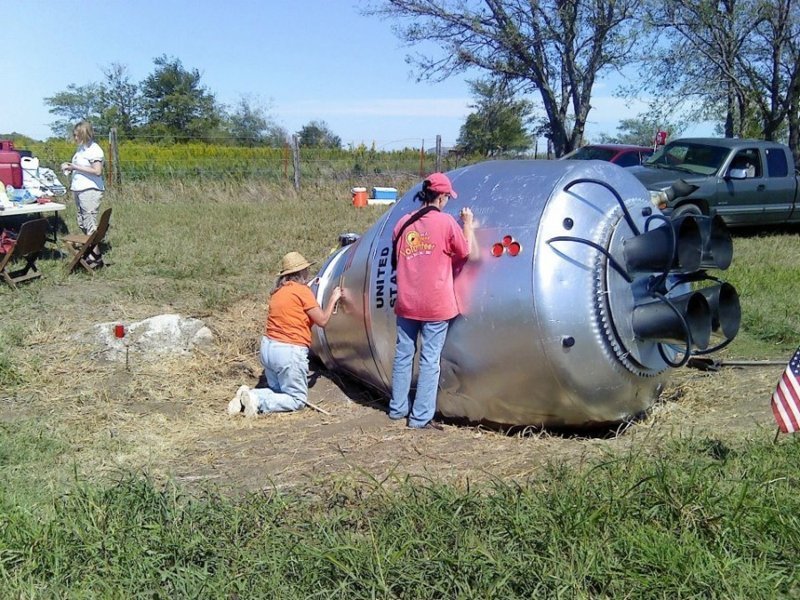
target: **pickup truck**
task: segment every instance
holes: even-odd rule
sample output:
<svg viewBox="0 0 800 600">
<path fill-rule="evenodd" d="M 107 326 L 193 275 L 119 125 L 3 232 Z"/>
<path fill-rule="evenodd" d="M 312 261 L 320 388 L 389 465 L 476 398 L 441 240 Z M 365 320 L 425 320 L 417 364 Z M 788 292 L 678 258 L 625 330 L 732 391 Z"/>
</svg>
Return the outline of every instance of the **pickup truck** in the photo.
<svg viewBox="0 0 800 600">
<path fill-rule="evenodd" d="M 751 226 L 800 223 L 800 191 L 792 154 L 787 146 L 774 142 L 729 138 L 685 138 L 673 141 L 662 148 L 640 166 L 626 169 L 644 184 L 650 192 L 654 203 L 666 214 L 719 214 L 729 226 Z"/>
</svg>

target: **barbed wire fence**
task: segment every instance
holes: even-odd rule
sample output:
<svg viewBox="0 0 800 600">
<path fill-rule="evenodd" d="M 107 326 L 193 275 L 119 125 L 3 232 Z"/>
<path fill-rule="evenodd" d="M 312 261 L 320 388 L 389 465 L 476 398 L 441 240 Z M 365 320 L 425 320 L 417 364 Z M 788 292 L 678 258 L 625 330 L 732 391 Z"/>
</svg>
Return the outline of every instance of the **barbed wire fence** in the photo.
<svg viewBox="0 0 800 600">
<path fill-rule="evenodd" d="M 193 155 L 189 151 L 183 156 L 171 156 L 168 161 L 159 161 L 157 151 L 150 156 L 121 156 L 116 129 L 109 132 L 106 171 L 109 185 L 151 178 L 167 179 L 190 178 L 225 178 L 234 179 L 255 178 L 292 183 L 295 190 L 299 190 L 303 181 L 356 179 L 371 176 L 406 176 L 415 175 L 421 178 L 431 172 L 456 168 L 471 160 L 456 150 L 443 150 L 441 136 L 437 134 L 434 148 L 426 152 L 423 139 L 419 150 L 383 151 L 362 147 L 345 150 L 336 150 L 301 147 L 298 136 L 294 135 L 282 148 L 259 156 L 254 152 L 248 157 L 248 147 L 231 147 L 230 157 Z"/>
<path fill-rule="evenodd" d="M 162 138 L 120 140 L 116 129 L 112 129 L 104 139 L 97 139 L 105 153 L 105 182 L 111 187 L 125 183 L 152 181 L 234 181 L 257 180 L 299 190 L 302 186 L 312 187 L 331 182 L 355 186 L 390 185 L 392 181 L 417 180 L 432 172 L 450 170 L 488 159 L 538 157 L 537 153 L 520 154 L 468 155 L 457 149 L 444 146 L 440 135 L 433 136 L 434 144 L 427 146 L 424 139 L 418 140 L 418 147 L 405 147 L 401 149 L 384 149 L 387 145 L 403 141 L 388 142 L 382 147 L 375 142 L 369 147 L 362 143 L 342 149 L 331 149 L 303 146 L 295 135 L 281 147 L 251 144 L 251 140 L 226 138 L 214 142 L 201 138 L 179 142 L 164 142 Z M 70 159 L 75 150 L 71 141 L 52 138 L 43 142 L 28 142 L 29 147 L 42 164 L 60 173 L 59 164 Z"/>
</svg>

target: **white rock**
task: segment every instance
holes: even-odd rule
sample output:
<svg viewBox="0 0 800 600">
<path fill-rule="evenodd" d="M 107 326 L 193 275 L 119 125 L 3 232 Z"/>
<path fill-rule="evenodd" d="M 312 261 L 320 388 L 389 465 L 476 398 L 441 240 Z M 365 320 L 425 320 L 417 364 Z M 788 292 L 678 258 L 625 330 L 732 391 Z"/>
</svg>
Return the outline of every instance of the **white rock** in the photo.
<svg viewBox="0 0 800 600">
<path fill-rule="evenodd" d="M 175 314 L 162 314 L 141 321 L 129 323 L 111 322 L 94 325 L 93 336 L 101 346 L 101 355 L 110 360 L 125 360 L 126 345 L 132 357 L 135 353 L 138 360 L 153 360 L 167 356 L 188 355 L 195 347 L 213 344 L 214 336 L 210 329 L 199 319 L 185 317 Z M 115 329 L 118 324 L 124 324 L 125 334 L 123 338 L 115 337 Z"/>
</svg>

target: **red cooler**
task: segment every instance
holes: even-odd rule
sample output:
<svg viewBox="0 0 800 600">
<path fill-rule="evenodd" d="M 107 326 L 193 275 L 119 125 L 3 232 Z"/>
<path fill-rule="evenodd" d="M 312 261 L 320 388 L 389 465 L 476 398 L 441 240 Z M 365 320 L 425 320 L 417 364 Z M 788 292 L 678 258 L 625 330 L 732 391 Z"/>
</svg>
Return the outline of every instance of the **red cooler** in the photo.
<svg viewBox="0 0 800 600">
<path fill-rule="evenodd" d="M 10 140 L 0 140 L 0 180 L 3 186 L 10 185 L 17 189 L 23 188 L 23 176 L 20 161 L 20 156 L 19 152 L 15 151 L 13 144 Z"/>
</svg>

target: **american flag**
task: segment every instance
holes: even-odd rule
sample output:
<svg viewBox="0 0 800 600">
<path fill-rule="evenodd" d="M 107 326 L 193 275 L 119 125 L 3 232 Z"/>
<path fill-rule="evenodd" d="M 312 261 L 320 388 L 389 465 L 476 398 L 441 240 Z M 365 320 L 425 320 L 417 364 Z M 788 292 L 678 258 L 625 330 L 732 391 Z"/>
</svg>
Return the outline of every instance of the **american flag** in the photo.
<svg viewBox="0 0 800 600">
<path fill-rule="evenodd" d="M 792 357 L 780 380 L 771 400 L 771 406 L 780 431 L 784 433 L 792 433 L 800 430 L 800 347 Z"/>
</svg>

